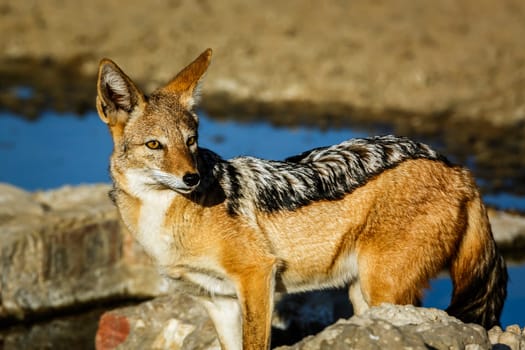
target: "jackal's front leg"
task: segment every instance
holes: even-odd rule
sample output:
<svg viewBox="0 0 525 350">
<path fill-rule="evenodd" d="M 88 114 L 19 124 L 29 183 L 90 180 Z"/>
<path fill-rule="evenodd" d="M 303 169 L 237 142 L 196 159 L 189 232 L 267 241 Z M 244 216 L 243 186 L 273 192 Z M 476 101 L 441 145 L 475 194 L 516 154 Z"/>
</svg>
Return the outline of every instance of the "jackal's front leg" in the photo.
<svg viewBox="0 0 525 350">
<path fill-rule="evenodd" d="M 239 288 L 238 290 L 243 322 L 243 350 L 264 350 L 269 348 L 271 335 L 271 321 L 273 309 L 276 267 L 275 259 L 262 263 L 245 270 L 239 277 Z"/>
<path fill-rule="evenodd" d="M 198 298 L 207 311 L 214 324 L 222 350 L 242 350 L 242 325 L 240 305 L 237 299 L 229 296 L 216 296 L 211 298 L 202 297 Z"/>
</svg>

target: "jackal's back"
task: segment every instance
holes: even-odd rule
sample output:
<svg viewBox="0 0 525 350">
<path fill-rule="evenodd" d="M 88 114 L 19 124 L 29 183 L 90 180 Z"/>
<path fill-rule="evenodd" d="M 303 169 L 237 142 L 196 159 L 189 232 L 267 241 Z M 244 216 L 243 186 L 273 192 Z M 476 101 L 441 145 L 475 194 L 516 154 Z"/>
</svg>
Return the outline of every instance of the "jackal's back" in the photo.
<svg viewBox="0 0 525 350">
<path fill-rule="evenodd" d="M 340 199 L 382 172 L 392 168 L 409 159 L 426 159 L 448 163 L 446 159 L 428 146 L 402 137 L 384 136 L 349 140 L 333 146 L 314 149 L 289 158 L 284 161 L 271 161 L 250 157 L 240 157 L 227 161 L 216 162 L 214 172 L 225 193 L 230 213 L 236 214 L 243 208 L 251 208 L 266 212 L 272 212 L 280 210 L 293 210 L 319 200 L 335 200 Z"/>
</svg>

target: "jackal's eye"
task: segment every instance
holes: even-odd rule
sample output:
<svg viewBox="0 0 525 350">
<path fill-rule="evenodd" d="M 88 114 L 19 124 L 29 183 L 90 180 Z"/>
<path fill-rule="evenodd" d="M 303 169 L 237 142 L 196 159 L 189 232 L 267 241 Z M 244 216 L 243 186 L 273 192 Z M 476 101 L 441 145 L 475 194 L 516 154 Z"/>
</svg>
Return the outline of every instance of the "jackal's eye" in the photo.
<svg viewBox="0 0 525 350">
<path fill-rule="evenodd" d="M 156 140 L 151 140 L 145 143 L 145 145 L 150 149 L 155 150 L 162 149 L 162 146 L 160 142 Z"/>
<path fill-rule="evenodd" d="M 186 144 L 187 144 L 188 148 L 189 147 L 193 145 L 197 142 L 197 140 L 196 136 L 190 136 L 187 140 Z"/>
</svg>

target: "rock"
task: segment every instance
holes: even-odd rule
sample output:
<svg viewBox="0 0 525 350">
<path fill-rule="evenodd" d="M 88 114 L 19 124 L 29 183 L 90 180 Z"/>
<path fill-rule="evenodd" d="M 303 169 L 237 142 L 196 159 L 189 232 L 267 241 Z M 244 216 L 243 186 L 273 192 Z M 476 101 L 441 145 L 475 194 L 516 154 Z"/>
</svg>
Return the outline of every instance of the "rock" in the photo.
<svg viewBox="0 0 525 350">
<path fill-rule="evenodd" d="M 100 319 L 97 334 L 95 340 L 96 348 L 100 350 L 107 350 L 115 348 L 126 341 L 130 332 L 130 327 L 128 319 L 126 317 L 109 313 L 104 313 Z"/>
<path fill-rule="evenodd" d="M 60 350 L 90 350 L 94 348 L 94 336 L 96 332 L 99 319 L 102 313 L 102 309 L 95 309 L 84 312 L 35 323 L 31 325 L 25 324 L 20 324 L 13 327 L 0 329 L 0 348 L 3 350 L 41 350 L 45 349 Z"/>
<path fill-rule="evenodd" d="M 496 326 L 494 327 L 488 331 L 489 341 L 490 339 L 491 344 L 497 344 L 500 336 L 503 332 L 503 331 L 500 326 Z"/>
<path fill-rule="evenodd" d="M 506 347 L 506 349 L 513 350 L 520 350 L 520 336 L 515 334 L 511 332 L 505 332 L 500 335 L 500 336 L 498 340 L 498 345 L 496 346 L 502 347 Z"/>
<path fill-rule="evenodd" d="M 218 350 L 220 347 L 213 324 L 200 304 L 188 296 L 180 293 L 174 293 L 168 296 L 163 296 L 136 306 L 121 308 L 106 312 L 101 318 L 96 337 L 96 350 L 127 349 L 171 349 L 190 350 L 197 349 L 202 350 L 211 349 Z"/>
<path fill-rule="evenodd" d="M 116 210 L 107 197 L 108 185 L 83 186 L 39 193 L 30 194 L 7 185 L 2 185 L 0 212 L 0 319 L 23 319 L 29 316 L 50 313 L 59 309 L 65 309 L 105 299 L 159 295 L 167 290 L 167 285 L 159 276 L 142 252 L 120 226 Z"/>
<path fill-rule="evenodd" d="M 525 336 L 522 335 L 522 331 L 518 325 L 510 325 L 504 331 L 499 327 L 493 327 L 488 333 L 490 340 L 493 345 L 493 350 L 516 350 L 523 349 L 523 344 L 525 344 Z"/>
<path fill-rule="evenodd" d="M 289 349 L 386 349 L 426 349 L 430 348 L 435 349 L 490 349 L 491 347 L 486 331 L 480 326 L 472 324 L 465 324 L 458 320 L 449 316 L 443 310 L 384 304 L 370 309 L 362 315 L 353 317 L 347 320 L 341 320 L 315 336 L 311 336 L 292 346 L 278 348 L 282 350 Z"/>
<path fill-rule="evenodd" d="M 481 326 L 474 324 L 465 324 L 441 310 L 419 307 L 384 304 L 370 309 L 362 315 L 340 320 L 317 334 L 305 338 L 293 345 L 276 347 L 280 350 L 355 349 L 460 349 L 474 350 L 499 349 L 519 349 L 525 339 L 519 326 L 510 326 L 504 331 L 496 326 L 487 333 Z M 96 337 L 96 350 L 127 349 L 220 349 L 213 325 L 201 305 L 189 296 L 176 292 L 137 305 L 119 308 L 105 313 L 101 318 Z M 296 329 L 290 329 L 289 341 L 293 339 Z M 281 334 L 281 341 L 285 341 L 285 334 Z M 272 331 L 272 337 L 276 331 L 275 327 Z M 274 326 L 279 327 L 278 321 Z M 290 307 L 296 304 L 292 302 Z"/>
<path fill-rule="evenodd" d="M 505 333 L 506 332 L 512 333 L 516 335 L 521 336 L 521 330 L 519 325 L 515 324 L 514 325 L 510 325 L 505 329 Z"/>
<path fill-rule="evenodd" d="M 33 220 L 43 215 L 45 208 L 41 203 L 34 201 L 32 194 L 23 190 L 5 183 L 0 183 L 0 224 L 4 224 L 16 217 L 20 218 L 22 217 L 26 220 Z"/>
</svg>

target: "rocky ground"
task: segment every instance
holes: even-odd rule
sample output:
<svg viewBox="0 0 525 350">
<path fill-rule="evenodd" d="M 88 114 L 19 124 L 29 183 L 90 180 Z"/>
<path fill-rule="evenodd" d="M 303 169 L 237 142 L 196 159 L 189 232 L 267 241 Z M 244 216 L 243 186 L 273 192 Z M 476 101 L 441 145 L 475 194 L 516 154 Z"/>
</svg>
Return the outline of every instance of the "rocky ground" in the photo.
<svg viewBox="0 0 525 350">
<path fill-rule="evenodd" d="M 449 316 L 442 310 L 385 304 L 378 307 L 372 308 L 362 315 L 346 319 L 332 320 L 332 324 L 317 334 L 307 337 L 293 345 L 276 347 L 280 350 L 355 349 L 384 349 L 399 350 L 403 349 L 478 350 L 484 349 L 507 350 L 520 350 L 525 346 L 525 330 L 517 326 L 510 326 L 504 331 L 497 326 L 488 332 L 478 325 L 463 323 Z M 159 298 L 136 307 L 116 309 L 102 316 L 96 339 L 97 350 L 125 349 L 180 349 L 184 350 L 203 349 L 209 350 L 220 348 L 213 327 L 204 310 L 190 298 L 178 294 Z M 172 308 L 165 307 L 171 304 Z"/>
</svg>

